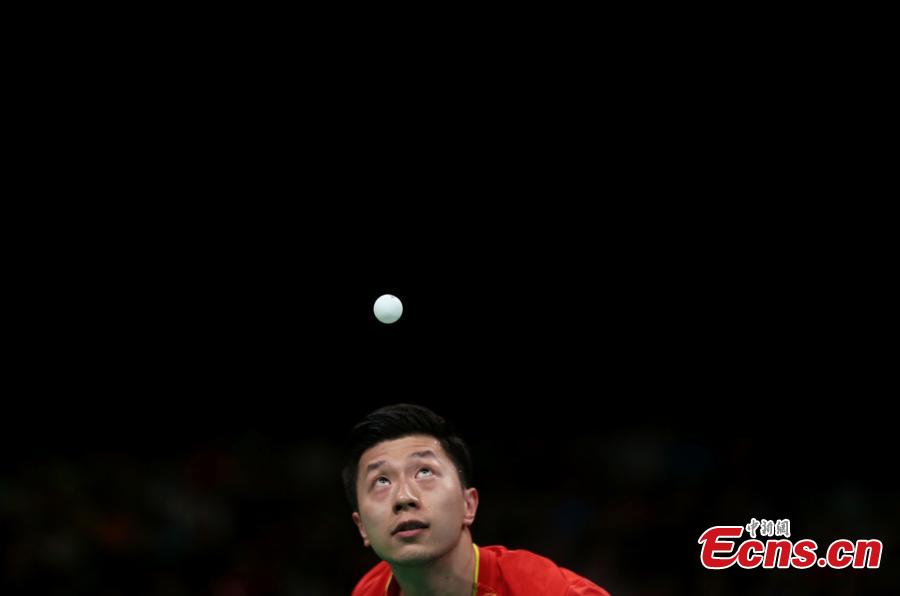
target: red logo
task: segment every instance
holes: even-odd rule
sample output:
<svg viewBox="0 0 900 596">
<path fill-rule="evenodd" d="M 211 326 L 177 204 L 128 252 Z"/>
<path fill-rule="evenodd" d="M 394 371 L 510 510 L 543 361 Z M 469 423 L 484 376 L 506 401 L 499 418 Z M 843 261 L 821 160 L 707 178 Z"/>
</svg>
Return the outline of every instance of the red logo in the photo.
<svg viewBox="0 0 900 596">
<path fill-rule="evenodd" d="M 818 545 L 814 540 L 806 539 L 795 541 L 786 538 L 762 540 L 756 539 L 755 530 L 760 526 L 755 519 L 746 527 L 752 538 L 737 543 L 745 531 L 745 526 L 714 526 L 703 532 L 698 541 L 701 546 L 700 560 L 704 567 L 711 570 L 726 569 L 736 564 L 745 570 L 760 567 L 767 569 L 805 569 L 815 566 L 839 569 L 850 567 L 857 569 L 879 569 L 883 544 L 879 539 L 855 540 L 839 539 L 830 544 L 823 557 L 817 558 Z M 790 536 L 789 520 L 784 520 L 787 524 L 786 536 Z M 776 534 L 763 529 L 762 536 Z M 767 520 L 762 520 L 761 524 L 765 524 Z"/>
</svg>

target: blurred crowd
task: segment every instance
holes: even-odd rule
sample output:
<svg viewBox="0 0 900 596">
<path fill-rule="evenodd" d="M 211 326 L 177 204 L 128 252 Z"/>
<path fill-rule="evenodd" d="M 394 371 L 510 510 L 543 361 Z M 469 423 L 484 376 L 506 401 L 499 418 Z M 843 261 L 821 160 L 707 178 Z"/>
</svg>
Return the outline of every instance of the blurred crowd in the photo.
<svg viewBox="0 0 900 596">
<path fill-rule="evenodd" d="M 157 451 L 150 445 L 65 450 L 61 447 L 5 464 L 0 481 L 3 594 L 171 596 L 186 595 L 239 596 L 348 594 L 359 577 L 379 560 L 361 544 L 339 485 L 341 454 L 338 441 L 269 435 L 259 431 L 235 432 L 227 436 L 189 441 Z M 826 542 L 837 537 L 882 539 L 889 550 L 895 542 L 898 494 L 886 484 L 857 475 L 798 476 L 774 460 L 770 467 L 760 467 L 760 445 L 751 438 L 715 445 L 698 437 L 661 428 L 632 428 L 603 436 L 577 436 L 548 440 L 537 434 L 499 441 L 485 435 L 470 439 L 481 503 L 474 531 L 476 543 L 534 550 L 592 579 L 615 594 L 654 596 L 681 594 L 887 594 L 891 570 L 707 571 L 700 567 L 698 537 L 708 526 L 744 524 L 750 517 L 791 518 L 793 535 Z"/>
</svg>

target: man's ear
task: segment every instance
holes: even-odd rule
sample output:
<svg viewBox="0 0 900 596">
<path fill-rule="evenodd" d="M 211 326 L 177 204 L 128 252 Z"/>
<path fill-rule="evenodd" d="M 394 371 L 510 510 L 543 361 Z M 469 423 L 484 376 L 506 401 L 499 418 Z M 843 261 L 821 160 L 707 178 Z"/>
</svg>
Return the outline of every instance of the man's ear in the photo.
<svg viewBox="0 0 900 596">
<path fill-rule="evenodd" d="M 358 512 L 353 512 L 352 515 L 353 520 L 357 527 L 363 540 L 365 547 L 369 547 L 370 543 L 368 539 L 366 531 L 362 523 Z"/>
<path fill-rule="evenodd" d="M 471 526 L 474 522 L 479 501 L 479 497 L 477 489 L 473 488 L 464 489 L 465 509 L 465 513 L 463 522 L 466 527 Z"/>
</svg>

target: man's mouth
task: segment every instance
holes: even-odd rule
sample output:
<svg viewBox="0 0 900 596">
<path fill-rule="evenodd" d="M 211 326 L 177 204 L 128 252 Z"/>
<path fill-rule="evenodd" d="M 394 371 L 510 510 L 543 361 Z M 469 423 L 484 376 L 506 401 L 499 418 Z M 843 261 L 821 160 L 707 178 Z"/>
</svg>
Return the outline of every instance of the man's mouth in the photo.
<svg viewBox="0 0 900 596">
<path fill-rule="evenodd" d="M 416 520 L 410 520 L 399 523 L 393 530 L 392 535 L 403 533 L 403 535 L 412 535 L 413 531 L 428 528 L 428 524 L 422 521 Z"/>
</svg>

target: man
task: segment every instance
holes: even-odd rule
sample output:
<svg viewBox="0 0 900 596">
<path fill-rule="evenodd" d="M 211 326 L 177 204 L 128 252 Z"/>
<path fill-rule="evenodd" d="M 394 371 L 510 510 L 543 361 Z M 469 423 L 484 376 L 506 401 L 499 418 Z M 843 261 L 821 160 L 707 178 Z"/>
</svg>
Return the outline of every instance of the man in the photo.
<svg viewBox="0 0 900 596">
<path fill-rule="evenodd" d="M 382 561 L 364 576 L 353 591 L 353 596 L 384 595 L 423 596 L 558 595 L 610 596 L 602 588 L 545 558 L 525 550 L 508 550 L 501 546 L 478 547 L 473 542 L 471 532 L 479 501 L 478 491 L 471 486 L 471 459 L 466 445 L 443 418 L 423 406 L 399 404 L 377 409 L 355 426 L 351 434 L 348 462 L 343 471 L 344 487 L 353 511 L 352 517 L 366 546 L 371 546 Z"/>
</svg>

